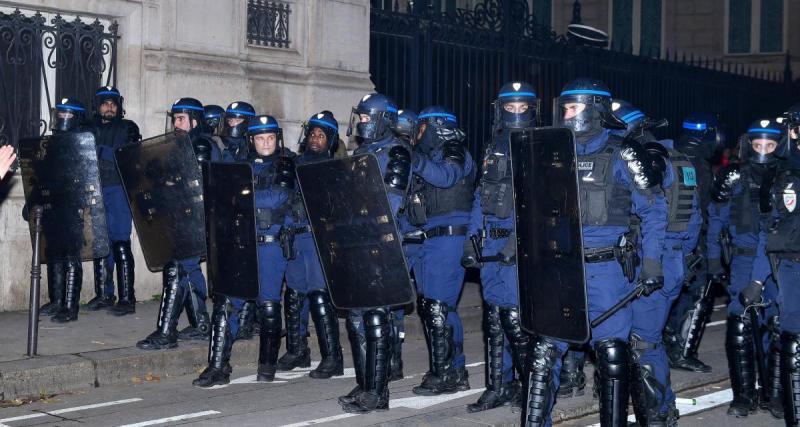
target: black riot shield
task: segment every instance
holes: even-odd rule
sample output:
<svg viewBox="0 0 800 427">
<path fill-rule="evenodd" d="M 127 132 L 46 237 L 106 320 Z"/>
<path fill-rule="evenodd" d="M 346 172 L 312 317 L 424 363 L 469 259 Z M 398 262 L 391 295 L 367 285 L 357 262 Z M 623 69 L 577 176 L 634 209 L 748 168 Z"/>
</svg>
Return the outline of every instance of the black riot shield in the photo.
<svg viewBox="0 0 800 427">
<path fill-rule="evenodd" d="M 255 198 L 252 168 L 248 163 L 221 163 L 214 162 L 203 165 L 203 182 L 206 228 L 207 255 L 209 283 L 212 292 L 231 297 L 246 299 L 256 299 L 259 292 L 257 243 L 255 220 Z"/>
<path fill-rule="evenodd" d="M 356 156 L 298 166 L 297 175 L 314 238 L 333 303 L 338 309 L 363 309 L 409 304 L 415 298 L 398 231 L 389 202 L 377 159 L 373 154 L 365 154 Z"/>
<path fill-rule="evenodd" d="M 537 128 L 511 132 L 512 162 L 516 215 L 518 287 L 523 328 L 529 332 L 570 342 L 581 343 L 589 339 L 589 328 L 583 252 L 576 154 L 574 136 L 570 130 L 551 128 Z"/>
<path fill-rule="evenodd" d="M 43 207 L 40 258 L 44 264 L 68 258 L 86 260 L 105 257 L 109 252 L 108 232 L 99 174 L 96 146 L 93 134 L 89 132 L 68 132 L 42 137 L 22 139 L 19 145 L 19 156 L 26 202 L 30 211 L 36 204 Z"/>
<path fill-rule="evenodd" d="M 152 271 L 161 271 L 167 262 L 205 255 L 205 224 L 201 173 L 188 136 L 170 133 L 117 149 L 115 155 L 123 184 L 125 188 L 148 269 Z"/>
</svg>

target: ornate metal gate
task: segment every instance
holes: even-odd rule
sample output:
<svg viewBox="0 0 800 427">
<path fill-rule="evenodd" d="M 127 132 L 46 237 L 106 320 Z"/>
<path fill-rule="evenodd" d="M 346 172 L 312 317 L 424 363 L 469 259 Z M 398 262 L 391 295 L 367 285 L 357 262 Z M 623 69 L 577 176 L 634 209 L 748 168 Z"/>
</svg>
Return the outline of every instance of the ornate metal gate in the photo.
<svg viewBox="0 0 800 427">
<path fill-rule="evenodd" d="M 733 135 L 740 134 L 755 116 L 778 114 L 800 97 L 800 90 L 791 81 L 791 70 L 779 73 L 757 75 L 755 71 L 735 64 L 677 56 L 674 52 L 663 58 L 578 45 L 540 24 L 527 0 L 481 0 L 470 10 L 448 7 L 442 12 L 441 1 L 416 1 L 401 7 L 397 0 L 373 0 L 371 10 L 370 71 L 377 90 L 394 97 L 402 108 L 418 109 L 434 103 L 453 107 L 466 129 L 473 154 L 478 154 L 482 142 L 489 138 L 491 118 L 489 106 L 503 82 L 513 79 L 527 80 L 536 86 L 542 102 L 541 116 L 547 124 L 551 115 L 551 99 L 559 94 L 563 84 L 576 77 L 589 76 L 602 79 L 612 88 L 614 95 L 632 102 L 654 117 L 666 117 L 671 123 L 664 135 L 676 136 L 685 115 L 694 110 L 708 110 L 720 113 Z M 580 23 L 579 5 L 573 16 L 573 23 Z"/>
<path fill-rule="evenodd" d="M 103 84 L 116 84 L 116 63 L 117 25 L 115 21 L 107 26 L 98 19 L 86 23 L 79 17 L 68 20 L 56 13 L 48 22 L 46 15 L 40 12 L 26 14 L 17 9 L 10 13 L 0 12 L 0 144 L 10 143 L 16 146 L 21 137 L 40 134 L 46 129 L 46 111 L 52 108 L 53 100 L 67 96 L 77 98 L 90 107 L 95 89 Z"/>
</svg>

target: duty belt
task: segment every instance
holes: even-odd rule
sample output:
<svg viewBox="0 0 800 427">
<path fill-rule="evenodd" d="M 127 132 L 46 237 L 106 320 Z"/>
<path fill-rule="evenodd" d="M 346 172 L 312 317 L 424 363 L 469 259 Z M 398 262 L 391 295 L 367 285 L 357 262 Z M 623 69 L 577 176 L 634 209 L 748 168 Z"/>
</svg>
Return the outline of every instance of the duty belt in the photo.
<svg viewBox="0 0 800 427">
<path fill-rule="evenodd" d="M 732 253 L 733 256 L 755 256 L 756 254 L 756 249 L 752 248 L 747 248 L 735 247 L 737 248 L 733 248 Z"/>
<path fill-rule="evenodd" d="M 614 247 L 604 247 L 601 248 L 584 249 L 584 258 L 587 263 L 596 263 L 605 262 L 617 259 L 614 251 Z"/>
<path fill-rule="evenodd" d="M 291 231 L 295 234 L 301 234 L 306 233 L 311 231 L 311 229 L 310 225 L 304 225 L 306 226 L 291 227 Z"/>
<path fill-rule="evenodd" d="M 489 237 L 493 239 L 507 238 L 508 237 L 513 233 L 513 229 L 509 228 L 492 228 L 489 232 Z"/>
<path fill-rule="evenodd" d="M 467 226 L 442 226 L 434 227 L 428 230 L 416 230 L 403 235 L 403 242 L 410 244 L 420 244 L 429 238 L 445 236 L 461 236 L 466 235 L 468 231 Z"/>
<path fill-rule="evenodd" d="M 278 242 L 279 240 L 279 236 L 277 235 L 258 235 L 257 238 L 257 242 L 260 244 L 267 243 L 271 243 Z"/>
</svg>

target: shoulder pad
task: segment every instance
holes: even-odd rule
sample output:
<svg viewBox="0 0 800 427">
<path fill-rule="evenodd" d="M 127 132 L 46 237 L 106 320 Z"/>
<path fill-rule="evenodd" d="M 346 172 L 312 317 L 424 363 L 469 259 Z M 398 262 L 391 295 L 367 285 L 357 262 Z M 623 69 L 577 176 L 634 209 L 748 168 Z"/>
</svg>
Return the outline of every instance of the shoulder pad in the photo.
<svg viewBox="0 0 800 427">
<path fill-rule="evenodd" d="M 211 161 L 212 145 L 211 141 L 201 136 L 199 136 L 192 139 L 192 146 L 197 160 L 201 162 L 206 161 Z"/>
<path fill-rule="evenodd" d="M 409 180 L 411 173 L 411 153 L 404 145 L 395 145 L 390 148 L 388 155 L 389 159 L 387 165 L 384 177 L 385 184 L 392 188 L 405 191 L 407 189 Z"/>
<path fill-rule="evenodd" d="M 713 190 L 711 196 L 714 201 L 720 203 L 729 201 L 732 195 L 734 187 L 737 185 L 741 178 L 741 173 L 738 164 L 732 164 L 721 169 L 715 177 Z"/>
<path fill-rule="evenodd" d="M 620 152 L 620 156 L 626 163 L 629 172 L 637 189 L 646 190 L 660 185 L 663 180 L 666 167 L 666 163 L 665 158 L 651 153 L 641 144 L 637 141 L 631 139 L 627 139 L 622 142 Z"/>
<path fill-rule="evenodd" d="M 445 141 L 442 146 L 442 157 L 447 161 L 451 161 L 459 165 L 464 165 L 466 158 L 466 149 L 465 145 L 462 140 L 453 139 Z"/>
<path fill-rule="evenodd" d="M 124 120 L 124 122 L 127 126 L 127 134 L 129 143 L 133 143 L 141 141 L 143 139 L 138 126 L 135 122 L 128 120 Z"/>
<path fill-rule="evenodd" d="M 295 187 L 295 162 L 293 157 L 281 155 L 275 162 L 275 184 L 281 187 L 290 189 Z"/>
</svg>

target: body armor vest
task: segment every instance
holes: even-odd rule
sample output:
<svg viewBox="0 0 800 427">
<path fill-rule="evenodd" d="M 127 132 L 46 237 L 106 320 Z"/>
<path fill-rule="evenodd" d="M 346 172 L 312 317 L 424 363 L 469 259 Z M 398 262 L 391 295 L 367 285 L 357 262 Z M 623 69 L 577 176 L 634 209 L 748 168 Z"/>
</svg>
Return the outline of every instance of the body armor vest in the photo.
<svg viewBox="0 0 800 427">
<path fill-rule="evenodd" d="M 773 253 L 780 257 L 796 258 L 800 253 L 800 211 L 797 207 L 797 194 L 800 189 L 800 170 L 790 170 L 781 172 L 777 177 L 775 181 L 776 198 L 775 202 L 778 218 L 768 231 L 767 236 L 766 249 L 767 253 Z"/>
<path fill-rule="evenodd" d="M 746 165 L 741 168 L 741 176 L 740 181 L 741 191 L 737 194 L 732 196 L 731 201 L 730 220 L 732 225 L 736 226 L 736 232 L 740 234 L 751 233 L 757 233 L 759 230 L 758 225 L 759 215 L 758 211 L 759 205 L 761 185 L 756 181 L 752 169 Z"/>
<path fill-rule="evenodd" d="M 620 145 L 618 140 L 610 138 L 608 144 L 602 149 L 595 153 L 578 156 L 579 188 L 581 203 L 582 225 L 609 226 L 630 226 L 631 207 L 632 201 L 629 189 L 620 183 L 616 182 L 613 175 L 613 161 L 619 158 Z"/>
<path fill-rule="evenodd" d="M 483 170 L 480 183 L 481 187 L 480 199 L 483 215 L 492 215 L 503 220 L 511 215 L 514 207 L 512 175 L 510 157 L 508 154 L 498 150 L 494 143 L 487 148 L 483 161 Z"/>
<path fill-rule="evenodd" d="M 442 188 L 436 187 L 417 176 L 420 186 L 416 192 L 416 195 L 422 198 L 425 208 L 426 216 L 430 217 L 448 214 L 457 211 L 470 212 L 473 198 L 475 174 L 473 170 L 470 174 L 462 178 L 453 186 L 449 188 Z"/>
<path fill-rule="evenodd" d="M 697 190 L 697 172 L 687 156 L 675 150 L 669 150 L 671 164 L 672 164 L 674 179 L 671 186 L 665 190 L 665 194 L 669 209 L 667 232 L 686 232 L 689 222 L 693 213 L 693 203 Z"/>
<path fill-rule="evenodd" d="M 258 230 L 267 229 L 272 225 L 283 224 L 287 214 L 285 205 L 277 208 L 262 208 L 256 207 L 256 224 Z M 274 164 L 268 164 L 260 167 L 255 165 L 254 169 L 257 171 L 254 175 L 254 188 L 256 192 L 269 190 L 273 184 L 275 172 Z"/>
</svg>

